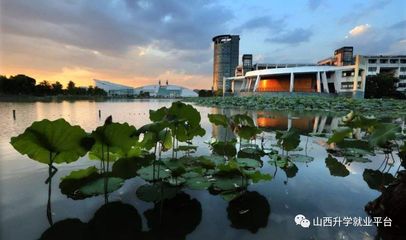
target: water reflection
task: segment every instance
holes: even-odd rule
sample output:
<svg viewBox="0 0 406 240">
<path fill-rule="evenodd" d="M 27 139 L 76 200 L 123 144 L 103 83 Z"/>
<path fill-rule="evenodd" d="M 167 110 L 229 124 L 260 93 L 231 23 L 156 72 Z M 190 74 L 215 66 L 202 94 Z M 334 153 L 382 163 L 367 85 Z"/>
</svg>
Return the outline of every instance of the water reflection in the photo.
<svg viewBox="0 0 406 240">
<path fill-rule="evenodd" d="M 231 223 L 231 227 L 238 229 L 244 229 L 248 230 L 253 233 L 255 233 L 261 228 L 266 228 L 268 224 L 268 219 L 271 211 L 270 206 L 267 199 L 256 191 L 251 192 L 247 191 L 237 198 L 230 201 L 227 208 L 227 212 L 228 218 Z"/>
<path fill-rule="evenodd" d="M 87 223 L 83 223 L 80 219 L 74 218 L 65 219 L 56 223 L 49 228 L 41 235 L 40 239 L 45 240 L 69 240 L 74 239 L 79 240 L 96 239 L 117 240 L 150 239 L 160 239 L 164 240 L 175 239 L 185 239 L 187 235 L 194 231 L 201 221 L 202 215 L 202 210 L 200 202 L 184 192 L 180 192 L 173 198 L 155 203 L 153 208 L 143 212 L 147 222 L 148 230 L 143 232 L 142 225 L 142 219 L 136 208 L 132 205 L 120 202 L 111 202 L 104 205 L 98 209 L 91 220 Z"/>
</svg>

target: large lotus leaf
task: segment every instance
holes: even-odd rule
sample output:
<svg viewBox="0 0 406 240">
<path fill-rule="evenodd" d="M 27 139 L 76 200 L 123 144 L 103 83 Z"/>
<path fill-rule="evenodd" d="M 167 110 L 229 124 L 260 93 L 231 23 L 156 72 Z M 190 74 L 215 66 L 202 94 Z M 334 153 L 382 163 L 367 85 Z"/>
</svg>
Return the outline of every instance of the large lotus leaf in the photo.
<svg viewBox="0 0 406 240">
<path fill-rule="evenodd" d="M 213 169 L 219 164 L 225 163 L 225 159 L 224 156 L 212 155 L 208 156 L 201 156 L 197 158 L 198 164 L 202 167 L 206 169 Z"/>
<path fill-rule="evenodd" d="M 169 124 L 167 121 L 157 121 L 159 122 L 155 122 L 148 124 L 144 125 L 136 131 L 135 135 L 139 135 L 139 134 L 147 132 L 153 132 L 157 133 L 161 131 L 170 125 Z"/>
<path fill-rule="evenodd" d="M 136 133 L 136 128 L 126 123 L 111 123 L 99 127 L 94 131 L 92 132 L 92 136 L 95 138 L 96 142 L 93 147 L 91 153 L 101 159 L 102 155 L 102 152 L 109 152 L 114 154 L 118 156 L 126 156 L 129 151 L 135 146 L 138 146 L 138 137 L 134 136 L 135 131 Z M 113 161 L 117 159 L 117 157 L 109 160 Z"/>
<path fill-rule="evenodd" d="M 258 183 L 260 181 L 268 181 L 272 180 L 272 175 L 264 173 L 261 173 L 260 171 L 256 171 L 254 172 L 247 175 L 245 175 L 255 183 Z"/>
<path fill-rule="evenodd" d="M 156 146 L 157 142 L 159 141 L 158 136 L 158 134 L 154 132 L 146 132 L 145 134 L 144 132 L 143 138 L 140 144 L 142 147 L 148 150 Z"/>
<path fill-rule="evenodd" d="M 237 152 L 235 145 L 231 142 L 224 142 L 220 141 L 213 144 L 212 145 L 213 150 L 216 154 L 230 157 L 235 156 Z"/>
<path fill-rule="evenodd" d="M 247 168 L 258 168 L 262 167 L 263 164 L 261 160 L 254 159 L 250 158 L 237 158 L 236 160 L 240 167 Z"/>
<path fill-rule="evenodd" d="M 237 156 L 241 158 L 253 158 L 259 160 L 261 159 L 261 157 L 265 156 L 265 152 L 262 149 L 249 147 L 250 148 L 244 148 L 239 151 Z"/>
<path fill-rule="evenodd" d="M 168 149 L 172 148 L 172 136 L 171 131 L 170 131 L 166 129 L 159 132 L 158 136 L 160 141 L 164 148 L 164 149 Z"/>
<path fill-rule="evenodd" d="M 291 154 L 290 156 L 289 154 L 289 159 L 294 162 L 306 162 L 306 163 L 310 162 L 314 160 L 314 158 L 310 156 L 299 154 Z"/>
<path fill-rule="evenodd" d="M 369 143 L 373 146 L 379 146 L 381 147 L 386 145 L 388 141 L 396 139 L 395 138 L 398 131 L 399 133 L 400 127 L 398 125 L 390 123 L 382 123 L 378 125 L 377 125 L 375 129 L 372 133 L 369 139 Z"/>
<path fill-rule="evenodd" d="M 137 176 L 137 171 L 142 167 L 144 167 L 148 165 L 154 160 L 155 156 L 156 155 L 150 154 L 140 157 L 122 158 L 113 163 L 112 169 L 111 176 L 118 177 L 125 179 L 129 179 Z"/>
<path fill-rule="evenodd" d="M 277 131 L 275 136 L 277 140 L 279 146 L 280 146 L 286 151 L 291 151 L 297 148 L 300 142 L 300 136 L 299 132 L 295 129 L 293 128 L 291 128 L 287 131 Z"/>
<path fill-rule="evenodd" d="M 339 128 L 334 130 L 334 134 L 329 138 L 327 142 L 328 144 L 340 142 L 342 141 L 349 136 L 350 133 L 352 133 L 352 128 L 346 127 L 342 127 L 344 128 Z"/>
<path fill-rule="evenodd" d="M 232 117 L 234 123 L 241 126 L 246 126 L 255 127 L 255 125 L 253 119 L 249 116 L 245 114 L 237 114 Z"/>
<path fill-rule="evenodd" d="M 177 102 L 173 102 L 171 106 L 168 110 L 168 115 L 173 116 L 178 120 L 185 120 L 192 126 L 196 126 L 200 124 L 201 118 L 200 114 L 192 105 L 181 103 L 183 102 L 178 101 Z"/>
<path fill-rule="evenodd" d="M 16 137 L 11 137 L 11 143 L 16 150 L 22 154 L 27 154 L 29 158 L 42 163 L 49 164 L 51 155 L 54 163 L 62 163 L 64 162 L 69 163 L 75 161 L 80 157 L 85 155 L 87 153 L 86 144 L 87 135 L 83 129 L 78 126 L 71 126 L 68 122 L 63 119 L 52 121 L 44 119 L 44 120 L 35 122 L 25 130 L 25 132 Z"/>
<path fill-rule="evenodd" d="M 208 114 L 209 121 L 215 125 L 220 126 L 227 127 L 228 125 L 228 120 L 226 116 L 222 114 Z"/>
<path fill-rule="evenodd" d="M 395 181 L 395 177 L 392 174 L 388 173 L 383 173 L 378 170 L 366 169 L 365 169 L 363 173 L 363 177 L 364 181 L 368 184 L 369 188 L 380 191 L 386 186 L 394 181 Z"/>
<path fill-rule="evenodd" d="M 189 188 L 195 190 L 202 190 L 207 189 L 212 185 L 215 180 L 216 179 L 200 176 L 196 176 L 198 177 L 194 177 L 186 179 L 185 185 Z"/>
<path fill-rule="evenodd" d="M 105 183 L 105 178 L 100 178 L 98 179 L 93 181 L 80 188 L 78 191 L 82 194 L 84 195 L 91 196 L 100 195 L 105 193 L 104 185 Z M 124 179 L 113 177 L 108 177 L 107 180 L 107 192 L 110 193 L 118 189 L 123 185 L 124 181 Z"/>
<path fill-rule="evenodd" d="M 150 120 L 154 122 L 161 121 L 164 119 L 167 114 L 168 110 L 166 107 L 162 107 L 162 108 L 155 110 L 150 110 L 150 112 L 149 110 Z"/>
<path fill-rule="evenodd" d="M 378 120 L 375 118 L 365 117 L 361 115 L 357 114 L 355 114 L 351 120 L 346 122 L 345 123 L 346 126 L 353 128 L 358 128 L 367 129 L 375 126 L 378 124 Z"/>
<path fill-rule="evenodd" d="M 237 128 L 236 133 L 237 131 L 237 135 L 241 138 L 250 140 L 250 139 L 254 138 L 257 134 L 261 133 L 261 130 L 258 128 L 254 126 L 244 126 Z"/>
<path fill-rule="evenodd" d="M 238 176 L 235 176 L 231 177 L 219 177 L 215 179 L 217 180 L 213 183 L 213 187 L 222 191 L 225 191 L 237 189 L 242 187 L 242 178 Z"/>
<path fill-rule="evenodd" d="M 329 170 L 331 175 L 334 176 L 344 177 L 349 175 L 350 173 L 348 169 L 341 163 L 335 158 L 334 158 L 330 155 L 325 159 L 326 166 Z"/>
<path fill-rule="evenodd" d="M 200 124 L 195 125 L 191 125 L 188 123 L 183 123 L 179 124 L 175 127 L 172 128 L 172 131 L 174 131 L 176 139 L 177 139 L 181 142 L 187 142 L 191 140 L 196 136 L 204 136 L 205 132 L 205 131 L 200 125 Z"/>
<path fill-rule="evenodd" d="M 221 198 L 226 201 L 229 202 L 237 198 L 243 194 L 243 191 L 237 190 L 231 190 L 227 191 L 222 191 L 220 194 Z"/>
<path fill-rule="evenodd" d="M 137 174 L 142 178 L 147 181 L 152 181 L 158 179 L 162 179 L 167 178 L 171 176 L 171 171 L 164 166 L 158 166 L 156 163 L 155 167 L 152 165 L 145 167 L 142 168 L 137 171 Z"/>
<path fill-rule="evenodd" d="M 61 179 L 61 183 L 60 181 L 59 187 L 64 195 L 66 195 L 71 198 L 76 200 L 79 199 L 83 199 L 87 197 L 89 196 L 87 196 L 82 194 L 79 190 L 80 188 L 93 181 L 100 178 L 101 176 L 98 172 L 96 167 L 92 166 L 85 169 L 84 169 L 73 171 L 68 175 L 62 178 Z"/>
<path fill-rule="evenodd" d="M 161 201 L 165 199 L 169 199 L 175 197 L 179 190 L 179 188 L 170 185 L 165 183 L 157 183 L 155 184 L 146 184 L 141 186 L 137 189 L 136 194 L 139 199 L 143 201 L 150 202 L 154 202 Z"/>
<path fill-rule="evenodd" d="M 225 173 L 231 173 L 240 172 L 240 166 L 238 162 L 236 160 L 232 159 L 223 164 L 219 164 L 217 167 L 220 172 Z"/>
</svg>

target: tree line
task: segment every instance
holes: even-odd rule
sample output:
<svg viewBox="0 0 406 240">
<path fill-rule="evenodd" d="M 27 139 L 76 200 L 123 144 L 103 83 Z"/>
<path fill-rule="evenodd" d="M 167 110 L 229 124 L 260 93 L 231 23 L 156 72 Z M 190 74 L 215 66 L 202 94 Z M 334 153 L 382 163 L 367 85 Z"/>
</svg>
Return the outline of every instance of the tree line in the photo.
<svg viewBox="0 0 406 240">
<path fill-rule="evenodd" d="M 7 77 L 0 74 L 0 94 L 11 95 L 29 95 L 40 96 L 73 95 L 78 95 L 82 96 L 86 95 L 91 96 L 106 96 L 107 94 L 103 89 L 96 87 L 90 86 L 86 88 L 82 87 L 77 87 L 73 81 L 69 81 L 69 82 L 66 88 L 63 88 L 63 85 L 58 81 L 51 83 L 45 80 L 38 83 L 34 78 L 21 74 L 17 74 L 19 75 Z"/>
</svg>

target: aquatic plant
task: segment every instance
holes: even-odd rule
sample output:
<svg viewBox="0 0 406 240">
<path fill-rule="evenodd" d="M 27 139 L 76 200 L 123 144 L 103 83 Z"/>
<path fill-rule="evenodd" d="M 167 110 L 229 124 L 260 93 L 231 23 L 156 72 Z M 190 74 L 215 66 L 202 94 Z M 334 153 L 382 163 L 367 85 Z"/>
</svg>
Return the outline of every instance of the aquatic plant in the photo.
<svg viewBox="0 0 406 240">
<path fill-rule="evenodd" d="M 72 126 L 63 119 L 52 121 L 45 119 L 44 120 L 35 122 L 22 133 L 16 137 L 12 137 L 10 142 L 15 149 L 22 154 L 25 155 L 34 160 L 48 165 L 48 177 L 45 182 L 48 186 L 48 192 L 47 215 L 48 220 L 51 225 L 53 225 L 51 209 L 51 191 L 52 179 L 58 169 L 53 164 L 68 163 L 76 161 L 79 157 L 84 156 L 94 143 L 94 140 L 88 136 L 82 128 L 78 126 Z"/>
</svg>

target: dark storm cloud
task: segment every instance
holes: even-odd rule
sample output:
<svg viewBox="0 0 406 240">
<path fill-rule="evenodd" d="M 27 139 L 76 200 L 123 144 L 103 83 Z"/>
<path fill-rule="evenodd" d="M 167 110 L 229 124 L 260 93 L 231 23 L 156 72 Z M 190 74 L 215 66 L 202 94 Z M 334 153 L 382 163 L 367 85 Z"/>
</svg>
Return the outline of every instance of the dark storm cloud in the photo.
<svg viewBox="0 0 406 240">
<path fill-rule="evenodd" d="M 55 1 L 37 0 L 34 5 L 32 1 L 18 0 L 2 0 L 1 5 L 2 9 L 2 20 L 1 25 L 3 33 L 7 33 L 38 38 L 50 39 L 65 44 L 112 53 L 119 53 L 125 51 L 131 46 L 141 46 L 153 43 L 158 47 L 164 49 L 207 49 L 210 45 L 212 36 L 222 31 L 228 20 L 232 19 L 233 15 L 230 11 L 221 7 L 210 1 L 191 1 L 184 5 L 182 1 L 171 0 L 161 1 L 80 1 L 69 0 L 63 1 Z"/>
<path fill-rule="evenodd" d="M 272 42 L 288 44 L 298 44 L 303 42 L 307 42 L 313 34 L 313 33 L 310 29 L 296 28 L 296 29 L 282 33 L 278 36 L 273 38 L 268 38 L 264 40 L 267 42 Z"/>
</svg>

